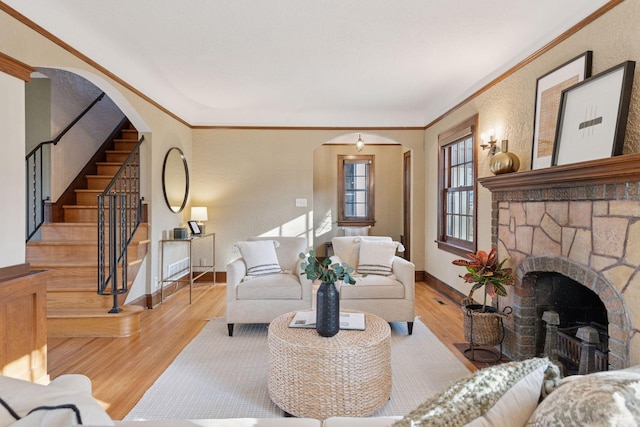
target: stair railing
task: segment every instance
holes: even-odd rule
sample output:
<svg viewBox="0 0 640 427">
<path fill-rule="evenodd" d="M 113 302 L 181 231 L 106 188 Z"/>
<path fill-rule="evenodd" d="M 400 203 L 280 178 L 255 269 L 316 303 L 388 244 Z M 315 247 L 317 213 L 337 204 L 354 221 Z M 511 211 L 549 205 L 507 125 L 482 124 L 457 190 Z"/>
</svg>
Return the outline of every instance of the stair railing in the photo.
<svg viewBox="0 0 640 427">
<path fill-rule="evenodd" d="M 67 132 L 92 109 L 95 104 L 104 98 L 105 93 L 103 92 L 84 110 L 54 139 L 40 143 L 26 155 L 26 165 L 25 169 L 26 177 L 26 209 L 27 217 L 25 234 L 27 243 L 33 237 L 40 228 L 44 222 L 45 211 L 44 206 L 49 197 L 44 195 L 44 164 L 43 159 L 45 154 L 44 147 L 50 145 L 57 145 Z"/>
<path fill-rule="evenodd" d="M 140 223 L 142 212 L 142 199 L 140 195 L 140 146 L 144 139 L 143 135 L 103 192 L 98 197 L 98 295 L 113 295 L 113 306 L 108 313 L 118 313 L 122 311 L 118 304 L 118 296 L 128 291 L 128 277 L 127 272 L 128 262 L 127 249 Z M 108 222 L 106 217 L 108 212 Z"/>
</svg>

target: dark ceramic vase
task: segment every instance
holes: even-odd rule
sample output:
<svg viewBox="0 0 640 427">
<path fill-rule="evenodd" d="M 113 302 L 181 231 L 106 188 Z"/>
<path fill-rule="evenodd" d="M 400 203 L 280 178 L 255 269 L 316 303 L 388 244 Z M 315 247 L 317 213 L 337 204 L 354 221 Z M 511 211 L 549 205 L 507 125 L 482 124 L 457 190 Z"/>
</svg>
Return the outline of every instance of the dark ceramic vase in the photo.
<svg viewBox="0 0 640 427">
<path fill-rule="evenodd" d="M 326 283 L 322 282 L 317 291 L 316 312 L 316 329 L 319 335 L 326 337 L 331 337 L 337 334 L 339 330 L 339 292 L 334 283 Z"/>
</svg>

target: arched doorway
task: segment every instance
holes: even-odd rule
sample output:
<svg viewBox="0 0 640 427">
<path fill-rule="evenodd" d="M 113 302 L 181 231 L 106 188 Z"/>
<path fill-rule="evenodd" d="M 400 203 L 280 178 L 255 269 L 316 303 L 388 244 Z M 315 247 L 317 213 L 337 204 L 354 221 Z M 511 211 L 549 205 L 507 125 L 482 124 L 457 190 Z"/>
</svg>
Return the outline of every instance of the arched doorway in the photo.
<svg viewBox="0 0 640 427">
<path fill-rule="evenodd" d="M 341 135 L 326 142 L 314 150 L 313 195 L 313 210 L 314 248 L 319 255 L 325 256 L 328 242 L 335 236 L 343 235 L 351 232 L 338 224 L 338 211 L 339 171 L 338 160 L 340 156 L 356 156 L 360 155 L 373 156 L 375 163 L 374 187 L 375 197 L 375 224 L 368 230 L 369 234 L 389 236 L 398 241 L 410 241 L 411 219 L 411 168 L 404 167 L 411 162 L 411 150 L 394 140 L 380 135 L 359 132 Z M 358 151 L 355 144 L 360 136 L 365 144 L 362 150 Z"/>
</svg>

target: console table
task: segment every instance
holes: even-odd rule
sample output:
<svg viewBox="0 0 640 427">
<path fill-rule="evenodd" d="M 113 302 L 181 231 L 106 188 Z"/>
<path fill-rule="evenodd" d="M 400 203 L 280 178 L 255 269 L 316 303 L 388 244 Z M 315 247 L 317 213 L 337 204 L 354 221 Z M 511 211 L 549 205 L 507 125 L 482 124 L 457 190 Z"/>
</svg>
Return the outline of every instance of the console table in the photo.
<svg viewBox="0 0 640 427">
<path fill-rule="evenodd" d="M 190 305 L 192 302 L 192 290 L 194 281 L 208 273 L 212 273 L 213 277 L 212 281 L 215 285 L 215 233 L 193 236 L 186 239 L 166 239 L 160 240 L 161 247 L 160 256 L 160 267 L 161 271 L 160 286 L 160 290 L 161 304 L 163 301 L 163 291 L 165 283 L 178 283 L 185 282 L 189 284 L 189 297 Z M 169 274 L 169 271 L 165 276 L 165 245 L 181 244 L 188 246 L 188 265 L 176 272 Z M 211 258 L 206 265 L 194 265 L 192 253 L 194 243 L 201 241 L 206 239 L 211 239 Z M 198 267 L 198 271 L 193 270 Z"/>
<path fill-rule="evenodd" d="M 390 328 L 389 323 L 374 314 L 365 313 L 365 331 L 341 330 L 332 338 L 321 337 L 314 329 L 292 328 L 288 326 L 296 312 L 291 312 L 278 317 L 269 324 L 268 337 L 269 359 L 268 389 L 271 400 L 288 414 L 296 416 L 323 419 L 333 416 L 350 416 L 357 417 L 370 415 L 383 406 L 390 398 L 392 385 L 391 374 Z"/>
</svg>

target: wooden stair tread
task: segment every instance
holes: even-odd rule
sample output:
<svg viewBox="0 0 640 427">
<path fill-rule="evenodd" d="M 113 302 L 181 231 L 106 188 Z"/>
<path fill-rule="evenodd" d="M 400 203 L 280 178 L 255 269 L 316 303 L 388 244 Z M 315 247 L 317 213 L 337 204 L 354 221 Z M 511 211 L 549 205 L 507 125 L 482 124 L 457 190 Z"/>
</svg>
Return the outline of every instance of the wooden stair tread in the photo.
<svg viewBox="0 0 640 427">
<path fill-rule="evenodd" d="M 87 245 L 96 246 L 96 240 L 48 240 L 46 241 L 39 241 L 29 242 L 29 246 L 56 246 L 75 245 L 80 246 Z"/>
<path fill-rule="evenodd" d="M 66 209 L 97 209 L 97 206 L 85 205 L 63 205 L 63 208 Z"/>
<path fill-rule="evenodd" d="M 98 317 L 122 317 L 136 315 L 145 310 L 143 307 L 134 305 L 126 305 L 121 307 L 123 311 L 119 313 L 108 313 L 108 311 L 102 308 L 70 307 L 48 308 L 47 311 L 47 318 L 75 318 Z"/>
<path fill-rule="evenodd" d="M 90 260 L 85 261 L 77 260 L 57 260 L 53 259 L 51 260 L 47 260 L 30 262 L 31 269 L 46 269 L 47 267 L 52 268 L 61 268 L 88 267 L 92 267 L 97 269 L 97 262 Z M 128 265 L 131 266 L 142 262 L 142 258 L 128 261 Z"/>
<path fill-rule="evenodd" d="M 96 246 L 97 244 L 96 240 L 48 240 L 44 241 L 39 241 L 29 242 L 29 246 L 88 246 Z M 143 239 L 139 240 L 132 240 L 129 245 L 135 245 L 146 244 L 150 242 L 150 239 Z"/>
</svg>

